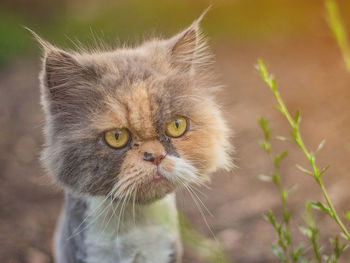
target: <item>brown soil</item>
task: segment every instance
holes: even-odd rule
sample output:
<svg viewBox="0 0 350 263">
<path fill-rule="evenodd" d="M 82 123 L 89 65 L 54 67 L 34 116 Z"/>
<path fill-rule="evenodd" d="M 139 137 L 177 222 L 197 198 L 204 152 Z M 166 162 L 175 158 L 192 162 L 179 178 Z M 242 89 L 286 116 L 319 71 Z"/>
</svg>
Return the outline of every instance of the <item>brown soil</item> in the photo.
<svg viewBox="0 0 350 263">
<path fill-rule="evenodd" d="M 273 135 L 289 136 L 287 123 L 272 107 L 275 102 L 271 93 L 262 81 L 254 68 L 257 58 L 261 57 L 268 63 L 277 80 L 280 91 L 292 113 L 299 107 L 302 112 L 302 133 L 310 149 L 316 149 L 319 142 L 325 138 L 327 142 L 325 147 L 318 155 L 318 162 L 321 166 L 332 165 L 324 178 L 330 195 L 341 215 L 350 207 L 348 203 L 350 180 L 347 173 L 350 169 L 349 157 L 350 147 L 350 103 L 350 74 L 346 73 L 341 57 L 332 40 L 321 38 L 314 40 L 287 42 L 282 40 L 278 43 L 258 45 L 235 44 L 217 47 L 213 50 L 217 56 L 217 67 L 226 86 L 219 96 L 235 134 L 233 141 L 236 148 L 235 161 L 237 168 L 230 173 L 219 172 L 213 177 L 212 190 L 203 189 L 204 195 L 202 199 L 215 217 L 206 216 L 217 238 L 223 243 L 232 261 L 242 263 L 263 263 L 278 262 L 270 249 L 271 244 L 276 242 L 276 236 L 269 224 L 263 220 L 262 215 L 269 209 L 273 209 L 279 217 L 281 210 L 278 194 L 273 185 L 258 180 L 258 174 L 269 174 L 272 170 L 272 164 L 258 144 L 263 135 L 257 124 L 258 117 L 262 115 L 269 117 Z M 39 61 L 18 61 L 0 69 L 0 150 L 0 262 L 12 262 L 44 263 L 51 262 L 52 240 L 53 231 L 62 203 L 62 194 L 45 174 L 38 161 L 39 150 L 43 141 L 42 134 L 43 115 L 39 105 L 38 78 L 39 65 Z M 322 200 L 320 192 L 313 180 L 296 169 L 295 162 L 308 167 L 301 154 L 292 143 L 273 141 L 276 152 L 289 149 L 289 156 L 282 164 L 283 183 L 290 187 L 295 184 L 299 187 L 290 197 L 290 206 L 293 213 L 293 221 L 292 226 L 296 241 L 301 240 L 307 245 L 307 241 L 299 234 L 298 225 L 303 224 L 304 200 Z M 198 210 L 189 197 L 185 194 L 179 197 L 179 207 L 199 231 L 209 236 L 209 232 Z M 318 225 L 322 228 L 321 239 L 328 243 L 329 234 L 336 235 L 340 231 L 326 216 L 318 215 Z M 187 251 L 184 262 L 202 262 L 194 255 Z M 349 262 L 350 256 L 348 252 L 341 262 Z"/>
</svg>

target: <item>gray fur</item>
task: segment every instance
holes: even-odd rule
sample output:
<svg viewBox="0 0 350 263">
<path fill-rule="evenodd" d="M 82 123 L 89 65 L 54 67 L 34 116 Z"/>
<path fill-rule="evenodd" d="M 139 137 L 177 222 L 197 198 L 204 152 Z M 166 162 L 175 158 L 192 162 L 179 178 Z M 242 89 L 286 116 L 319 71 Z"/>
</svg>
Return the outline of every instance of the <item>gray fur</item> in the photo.
<svg viewBox="0 0 350 263">
<path fill-rule="evenodd" d="M 55 261 L 61 263 L 82 263 L 86 262 L 86 248 L 84 244 L 85 234 L 84 229 L 87 223 L 82 223 L 86 216 L 86 212 L 87 208 L 86 201 L 80 198 L 74 197 L 70 194 L 65 194 L 65 206 L 62 213 L 59 225 L 57 231 L 58 235 L 56 236 L 55 245 Z M 78 234 L 77 230 L 82 230 Z"/>
</svg>

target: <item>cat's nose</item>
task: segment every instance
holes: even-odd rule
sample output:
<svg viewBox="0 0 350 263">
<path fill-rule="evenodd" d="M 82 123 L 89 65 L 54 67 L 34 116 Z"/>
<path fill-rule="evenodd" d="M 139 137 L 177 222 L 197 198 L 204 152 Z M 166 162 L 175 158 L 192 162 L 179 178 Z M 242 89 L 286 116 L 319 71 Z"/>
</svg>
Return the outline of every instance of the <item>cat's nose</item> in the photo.
<svg viewBox="0 0 350 263">
<path fill-rule="evenodd" d="M 153 164 L 158 165 L 159 165 L 164 158 L 165 156 L 162 154 L 155 154 L 155 155 L 151 153 L 145 152 L 144 151 L 144 155 L 143 159 L 146 161 L 152 162 Z"/>
<path fill-rule="evenodd" d="M 152 153 L 144 152 L 144 157 L 143 158 L 145 161 L 154 162 L 155 158 L 154 158 Z"/>
</svg>

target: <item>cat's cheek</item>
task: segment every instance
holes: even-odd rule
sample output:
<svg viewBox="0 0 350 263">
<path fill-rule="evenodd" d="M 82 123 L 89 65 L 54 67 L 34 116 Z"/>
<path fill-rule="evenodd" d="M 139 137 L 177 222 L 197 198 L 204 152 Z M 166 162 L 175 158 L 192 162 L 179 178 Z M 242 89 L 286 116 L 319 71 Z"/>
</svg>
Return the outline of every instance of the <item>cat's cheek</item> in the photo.
<svg viewBox="0 0 350 263">
<path fill-rule="evenodd" d="M 216 143 L 215 137 L 212 130 L 207 129 L 205 130 L 194 130 L 190 132 L 184 138 L 180 138 L 172 141 L 173 145 L 175 146 L 179 153 L 180 157 L 184 158 L 193 164 L 200 172 L 200 174 L 206 174 L 215 164 L 217 158 L 214 150 L 216 147 L 215 143 Z"/>
<path fill-rule="evenodd" d="M 132 179 L 136 182 L 141 184 L 148 179 L 146 175 L 151 174 L 155 171 L 155 167 L 152 165 L 143 161 L 140 156 L 141 156 L 141 154 L 139 150 L 129 150 L 129 151 L 123 161 L 120 174 L 118 176 L 120 180 L 123 179 L 127 178 Z"/>
<path fill-rule="evenodd" d="M 165 158 L 161 163 L 161 168 L 168 172 L 170 172 L 170 173 L 174 171 L 175 165 L 174 161 L 168 158 Z"/>
</svg>

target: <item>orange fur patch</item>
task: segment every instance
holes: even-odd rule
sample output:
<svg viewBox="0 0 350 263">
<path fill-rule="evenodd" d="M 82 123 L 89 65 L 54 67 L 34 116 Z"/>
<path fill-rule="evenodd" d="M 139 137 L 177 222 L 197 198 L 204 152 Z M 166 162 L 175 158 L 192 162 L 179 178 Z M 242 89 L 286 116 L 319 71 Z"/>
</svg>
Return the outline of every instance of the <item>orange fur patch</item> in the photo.
<svg viewBox="0 0 350 263">
<path fill-rule="evenodd" d="M 218 160 L 221 152 L 223 151 L 223 147 L 227 147 L 225 139 L 227 136 L 227 130 L 223 123 L 217 121 L 220 119 L 215 108 L 211 108 L 212 105 L 206 103 L 206 107 L 200 107 L 197 114 L 191 116 L 190 130 L 182 137 L 178 139 L 173 139 L 172 142 L 178 151 L 181 157 L 187 160 L 199 170 L 201 175 L 206 175 L 212 168 L 217 166 L 217 163 L 226 160 Z M 222 157 L 226 158 L 226 154 Z"/>
<path fill-rule="evenodd" d="M 161 167 L 167 171 L 171 172 L 173 171 L 175 167 L 175 162 L 174 164 L 173 160 L 171 160 L 168 158 L 164 158 L 162 162 L 161 163 Z"/>
<path fill-rule="evenodd" d="M 153 125 L 153 117 L 152 115 L 155 111 L 154 106 L 150 103 L 149 95 L 145 86 L 145 83 L 140 83 L 135 85 L 132 93 L 128 95 L 126 101 L 129 112 L 128 119 L 130 127 L 135 135 L 140 138 L 143 139 L 155 138 L 157 135 L 155 129 Z"/>
<path fill-rule="evenodd" d="M 116 128 L 128 128 L 137 139 L 146 140 L 156 138 L 157 136 L 153 123 L 153 115 L 156 111 L 155 106 L 151 104 L 148 92 L 145 83 L 138 83 L 130 87 L 130 92 L 120 92 L 112 96 L 107 96 L 107 103 L 109 110 L 104 114 L 100 116 L 95 116 L 93 123 L 93 127 L 99 130 L 104 131 Z"/>
</svg>

